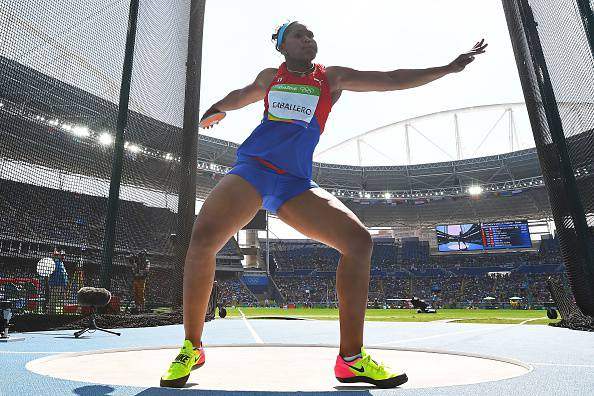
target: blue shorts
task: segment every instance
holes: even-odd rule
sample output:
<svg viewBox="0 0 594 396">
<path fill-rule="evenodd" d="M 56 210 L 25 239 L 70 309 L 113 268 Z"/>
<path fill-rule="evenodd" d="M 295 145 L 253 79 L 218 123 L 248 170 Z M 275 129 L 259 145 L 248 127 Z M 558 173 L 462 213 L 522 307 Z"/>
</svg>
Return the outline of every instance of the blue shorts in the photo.
<svg viewBox="0 0 594 396">
<path fill-rule="evenodd" d="M 236 175 L 241 177 L 252 185 L 260 194 L 262 198 L 262 207 L 274 214 L 276 214 L 281 205 L 290 199 L 310 189 L 319 187 L 316 183 L 309 179 L 299 178 L 286 173 L 280 174 L 269 168 L 261 164 L 256 159 L 240 159 L 228 173 Z"/>
</svg>

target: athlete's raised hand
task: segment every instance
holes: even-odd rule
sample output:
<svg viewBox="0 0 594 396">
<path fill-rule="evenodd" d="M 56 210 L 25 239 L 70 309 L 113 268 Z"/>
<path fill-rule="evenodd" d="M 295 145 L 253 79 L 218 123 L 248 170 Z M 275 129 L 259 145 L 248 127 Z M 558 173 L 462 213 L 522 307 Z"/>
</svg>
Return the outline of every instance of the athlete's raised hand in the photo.
<svg viewBox="0 0 594 396">
<path fill-rule="evenodd" d="M 482 39 L 473 46 L 471 50 L 458 56 L 457 58 L 448 65 L 448 69 L 452 72 L 456 73 L 462 71 L 469 64 L 474 61 L 476 55 L 484 53 L 487 46 L 484 39 Z"/>
</svg>

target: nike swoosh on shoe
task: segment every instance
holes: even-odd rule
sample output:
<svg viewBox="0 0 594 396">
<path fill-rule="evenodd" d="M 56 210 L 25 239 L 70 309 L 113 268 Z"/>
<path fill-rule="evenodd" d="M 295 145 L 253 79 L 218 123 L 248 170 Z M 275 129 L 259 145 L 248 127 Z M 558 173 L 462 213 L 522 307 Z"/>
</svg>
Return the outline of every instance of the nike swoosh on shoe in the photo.
<svg viewBox="0 0 594 396">
<path fill-rule="evenodd" d="M 360 369 L 353 366 L 347 364 L 347 366 L 361 373 L 365 372 L 364 371 L 364 367 L 361 367 Z"/>
</svg>

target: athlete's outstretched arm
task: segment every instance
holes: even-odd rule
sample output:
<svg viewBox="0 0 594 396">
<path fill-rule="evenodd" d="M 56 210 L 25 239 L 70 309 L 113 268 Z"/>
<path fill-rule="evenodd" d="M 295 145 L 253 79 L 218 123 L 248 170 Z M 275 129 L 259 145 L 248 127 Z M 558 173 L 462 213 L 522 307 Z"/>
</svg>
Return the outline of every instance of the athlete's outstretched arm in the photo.
<svg viewBox="0 0 594 396">
<path fill-rule="evenodd" d="M 276 74 L 277 69 L 271 68 L 262 70 L 252 83 L 243 88 L 232 91 L 224 98 L 211 106 L 203 115 L 202 119 L 210 115 L 218 112 L 234 110 L 242 108 L 250 104 L 263 99 L 268 87 Z"/>
<path fill-rule="evenodd" d="M 385 72 L 375 71 L 360 71 L 344 67 L 328 67 L 327 69 L 332 91 L 338 91 L 344 90 L 361 92 L 376 91 L 386 91 L 399 90 L 417 87 L 428 83 L 438 79 L 448 74 L 462 71 L 467 65 L 473 61 L 475 56 L 485 52 L 486 45 L 482 39 L 469 51 L 460 55 L 453 61 L 447 65 L 443 66 L 424 69 L 403 69 Z"/>
</svg>

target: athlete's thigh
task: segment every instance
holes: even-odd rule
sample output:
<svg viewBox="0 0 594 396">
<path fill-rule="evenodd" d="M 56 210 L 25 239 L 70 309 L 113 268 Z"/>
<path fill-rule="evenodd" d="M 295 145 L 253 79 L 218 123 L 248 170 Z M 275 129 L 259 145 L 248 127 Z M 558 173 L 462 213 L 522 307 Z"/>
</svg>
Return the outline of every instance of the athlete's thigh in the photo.
<svg viewBox="0 0 594 396">
<path fill-rule="evenodd" d="M 210 193 L 202 206 L 194 224 L 191 244 L 197 244 L 218 250 L 240 229 L 253 218 L 261 206 L 262 199 L 258 191 L 249 183 L 239 176 L 231 174 L 223 177 Z"/>
<path fill-rule="evenodd" d="M 321 188 L 315 188 L 307 191 L 285 202 L 279 209 L 277 214 L 280 219 L 308 237 L 326 244 L 343 253 L 371 245 L 371 238 L 366 228 L 353 212 L 334 196 Z"/>
</svg>

